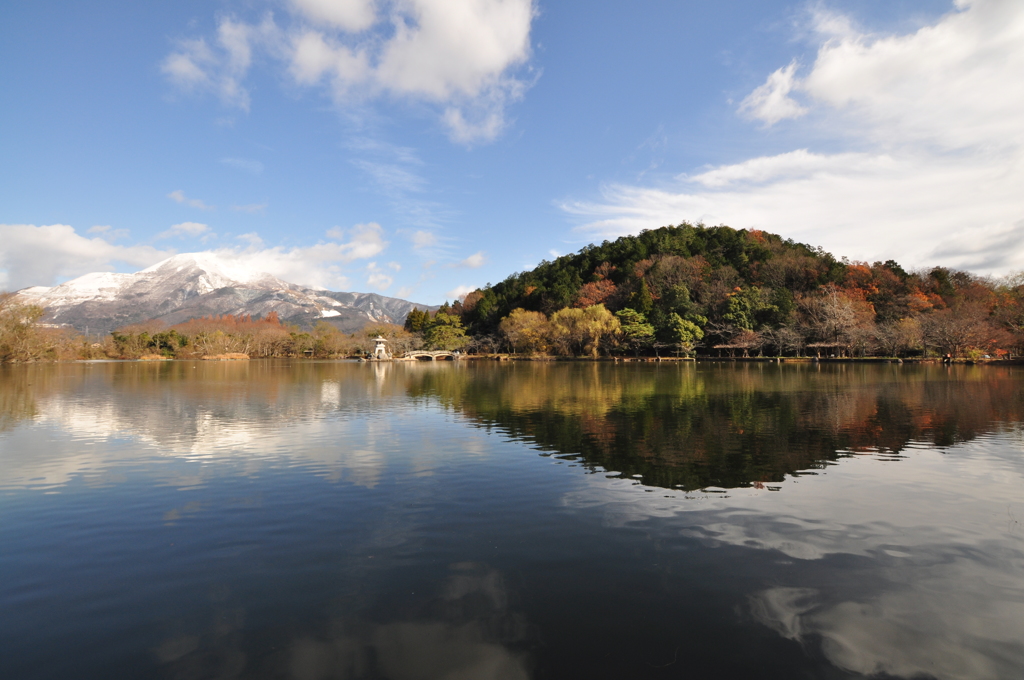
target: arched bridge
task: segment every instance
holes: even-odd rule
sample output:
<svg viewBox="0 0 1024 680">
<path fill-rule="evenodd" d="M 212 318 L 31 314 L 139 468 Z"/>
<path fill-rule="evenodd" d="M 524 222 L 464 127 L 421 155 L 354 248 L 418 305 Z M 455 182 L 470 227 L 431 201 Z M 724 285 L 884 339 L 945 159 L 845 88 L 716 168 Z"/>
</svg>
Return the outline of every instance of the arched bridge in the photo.
<svg viewBox="0 0 1024 680">
<path fill-rule="evenodd" d="M 459 355 L 455 352 L 444 350 L 427 351 L 425 350 L 418 350 L 405 353 L 405 357 L 423 361 L 432 361 L 443 360 L 452 361 L 458 359 Z"/>
</svg>

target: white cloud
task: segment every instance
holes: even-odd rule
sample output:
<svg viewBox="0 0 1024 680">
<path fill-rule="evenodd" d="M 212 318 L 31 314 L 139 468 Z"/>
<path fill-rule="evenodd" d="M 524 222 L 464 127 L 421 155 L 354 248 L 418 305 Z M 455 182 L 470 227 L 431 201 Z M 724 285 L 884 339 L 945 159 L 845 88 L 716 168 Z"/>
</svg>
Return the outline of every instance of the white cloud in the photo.
<svg viewBox="0 0 1024 680">
<path fill-rule="evenodd" d="M 383 238 L 383 229 L 378 223 L 370 223 L 357 225 L 349 230 L 345 230 L 335 227 L 326 232 L 329 237 L 336 240 L 351 239 L 346 243 L 338 244 L 338 260 L 348 262 L 357 259 L 364 259 L 372 257 L 384 251 L 388 244 Z"/>
<path fill-rule="evenodd" d="M 372 177 L 384 194 L 396 198 L 405 193 L 417 193 L 423 191 L 426 181 L 423 177 L 396 163 L 381 162 L 362 159 L 354 159 L 351 163 Z"/>
<path fill-rule="evenodd" d="M 275 60 L 284 61 L 295 83 L 307 86 L 324 85 L 334 100 L 344 106 L 382 95 L 395 95 L 439 105 L 441 118 L 455 142 L 470 143 L 494 139 L 506 125 L 505 108 L 522 96 L 529 83 L 512 74 L 530 58 L 530 31 L 535 12 L 533 0 L 404 0 L 388 4 L 380 13 L 372 0 L 291 0 L 292 20 L 282 27 L 270 15 L 258 26 L 222 19 L 215 39 L 184 40 L 161 66 L 168 79 L 182 90 L 215 92 L 224 104 L 248 110 L 250 98 L 243 84 L 257 48 Z"/>
<path fill-rule="evenodd" d="M 174 237 L 197 237 L 208 233 L 209 229 L 208 225 L 194 222 L 185 222 L 174 225 L 169 229 L 156 235 L 156 239 L 162 239 Z"/>
<path fill-rule="evenodd" d="M 473 114 L 468 119 L 464 108 L 450 107 L 445 110 L 442 119 L 449 129 L 451 138 L 458 143 L 469 144 L 481 141 L 488 141 L 496 138 L 506 125 L 503 102 L 499 100 L 493 103 L 485 101 L 482 106 L 474 107 Z"/>
<path fill-rule="evenodd" d="M 147 267 L 175 254 L 175 250 L 161 250 L 147 245 L 121 246 L 112 244 L 102 238 L 86 238 L 77 234 L 72 226 L 0 225 L 0 288 L 13 290 L 35 285 L 49 286 L 90 272 L 124 270 L 127 264 L 132 272 Z M 208 251 L 229 263 L 251 270 L 269 273 L 291 283 L 340 290 L 349 288 L 350 280 L 345 273 L 345 266 L 355 261 L 373 257 L 384 251 L 388 245 L 379 224 L 369 223 L 346 229 L 334 228 L 327 232 L 328 239 L 313 245 L 288 248 L 280 246 L 268 247 L 256 232 L 236 237 L 245 243 L 245 247 L 221 248 Z M 206 224 L 184 223 L 165 231 L 192 236 L 206 234 Z M 375 285 L 383 286 L 383 278 L 377 278 Z"/>
<path fill-rule="evenodd" d="M 204 40 L 182 41 L 179 45 L 179 51 L 171 54 L 164 61 L 161 68 L 165 75 L 181 88 L 189 90 L 209 86 L 210 78 L 205 69 L 215 58 Z"/>
<path fill-rule="evenodd" d="M 991 583 L 1005 580 L 1007 576 L 990 562 L 965 560 L 952 551 L 924 567 L 913 565 L 913 581 L 880 593 L 842 593 L 849 599 L 816 589 L 773 587 L 750 598 L 753 618 L 786 638 L 803 643 L 822 639 L 822 652 L 834 665 L 865 677 L 883 673 L 889 677 L 934 677 L 952 680 L 994 680 L 1015 675 L 1024 659 L 1019 649 L 1024 627 L 1017 613 L 1018 604 L 1009 598 L 994 597 Z M 992 654 L 993 647 L 1008 650 L 1006 654 Z M 935 597 L 936 592 L 948 593 L 946 597 Z"/>
<path fill-rule="evenodd" d="M 105 239 L 112 240 L 117 240 L 122 238 L 126 238 L 129 234 L 129 230 L 125 229 L 115 229 L 110 225 L 95 225 L 87 230 L 87 233 L 94 234 L 101 234 Z"/>
<path fill-rule="evenodd" d="M 373 0 L 291 0 L 292 6 L 313 21 L 321 22 L 344 31 L 357 32 L 370 28 L 376 22 L 376 13 Z"/>
<path fill-rule="evenodd" d="M 812 31 L 825 38 L 856 38 L 861 34 L 851 17 L 830 9 L 820 4 L 810 5 L 810 27 Z"/>
<path fill-rule="evenodd" d="M 362 50 L 356 51 L 344 45 L 337 44 L 322 32 L 314 30 L 307 30 L 292 36 L 289 41 L 291 53 L 290 57 L 289 70 L 296 83 L 309 86 L 319 84 L 326 76 L 330 81 L 335 99 L 344 98 L 354 86 L 364 83 L 369 77 L 371 69 L 367 53 Z"/>
<path fill-rule="evenodd" d="M 883 143 L 901 144 L 909 141 L 933 144 L 945 149 L 1018 146 L 1024 143 L 1024 130 L 1019 113 L 1024 105 L 1024 92 L 1019 86 L 1020 75 L 1024 70 L 1024 4 L 999 0 L 962 0 L 956 4 L 962 9 L 949 14 L 937 23 L 910 34 L 871 39 L 861 34 L 830 40 L 819 51 L 815 65 L 800 86 L 815 102 L 847 113 L 846 121 L 857 126 L 857 131 Z"/>
<path fill-rule="evenodd" d="M 861 153 L 851 153 L 827 155 L 814 154 L 805 149 L 798 150 L 770 157 L 758 157 L 736 164 L 709 169 L 692 176 L 680 175 L 681 180 L 695 183 L 707 188 L 721 188 L 735 186 L 745 182 L 758 184 L 785 179 L 796 179 L 810 177 L 841 168 L 849 172 L 872 172 L 893 166 L 885 157 L 876 157 Z"/>
<path fill-rule="evenodd" d="M 414 248 L 418 249 L 427 248 L 436 245 L 437 241 L 436 235 L 430 232 L 422 230 L 418 230 L 411 236 Z"/>
<path fill-rule="evenodd" d="M 250 159 L 236 158 L 222 158 L 220 162 L 224 165 L 256 175 L 261 174 L 264 169 L 264 165 L 259 161 Z"/>
<path fill-rule="evenodd" d="M 478 286 L 460 285 L 444 294 L 449 298 L 453 300 L 460 299 L 465 299 L 466 296 L 478 288 Z"/>
<path fill-rule="evenodd" d="M 353 153 L 352 165 L 362 170 L 370 181 L 374 190 L 388 199 L 395 214 L 408 226 L 424 229 L 433 229 L 448 221 L 454 212 L 443 204 L 424 198 L 429 188 L 429 180 L 419 172 L 424 164 L 413 149 L 383 142 L 363 136 L 349 139 L 347 146 Z"/>
<path fill-rule="evenodd" d="M 252 214 L 261 214 L 264 212 L 268 205 L 267 203 L 263 203 L 259 204 L 233 205 L 231 208 L 232 211 L 241 212 Z"/>
<path fill-rule="evenodd" d="M 795 60 L 787 66 L 779 69 L 770 75 L 765 83 L 756 89 L 744 99 L 739 108 L 740 112 L 763 121 L 770 126 L 784 119 L 798 117 L 804 115 L 808 110 L 788 96 L 794 86 L 794 76 L 797 66 Z"/>
<path fill-rule="evenodd" d="M 371 262 L 367 266 L 368 275 L 367 279 L 367 283 L 373 287 L 382 291 L 387 289 L 393 282 L 393 277 L 384 272 L 375 262 Z"/>
<path fill-rule="evenodd" d="M 224 105 L 248 111 L 250 104 L 250 95 L 242 83 L 252 63 L 253 47 L 262 42 L 272 41 L 277 30 L 269 16 L 261 25 L 252 25 L 225 18 L 219 22 L 213 46 L 204 38 L 180 41 L 176 50 L 165 58 L 161 65 L 161 70 L 174 85 L 187 92 L 211 92 L 219 97 Z"/>
<path fill-rule="evenodd" d="M 487 259 L 486 255 L 482 250 L 460 261 L 456 266 L 460 267 L 476 269 L 482 266 L 486 263 Z"/>
<path fill-rule="evenodd" d="M 893 259 L 910 266 L 940 264 L 993 274 L 1024 267 L 1024 115 L 1024 89 L 1018 85 L 1024 69 L 1024 5 L 993 0 L 964 1 L 951 13 L 911 34 L 875 37 L 856 32 L 850 23 L 834 16 L 818 23 L 828 31 L 812 68 L 802 81 L 782 72 L 775 90 L 751 93 L 749 111 L 769 123 L 781 118 L 789 88 L 805 96 L 807 130 L 813 138 L 830 129 L 836 145 L 857 151 L 818 153 L 805 149 L 754 158 L 677 177 L 675 183 L 661 186 L 607 185 L 600 201 L 566 203 L 564 209 L 587 220 L 580 230 L 604 238 L 687 220 L 772 231 L 861 260 Z"/>
<path fill-rule="evenodd" d="M 384 46 L 377 69 L 380 82 L 394 91 L 422 94 L 437 100 L 446 100 L 457 94 L 473 97 L 494 84 L 506 68 L 526 60 L 529 55 L 529 32 L 533 14 L 532 3 L 527 0 L 410 0 L 408 14 L 392 16 L 396 35 Z"/>
<path fill-rule="evenodd" d="M 291 283 L 337 290 L 348 289 L 351 283 L 344 266 L 357 260 L 371 258 L 384 251 L 388 244 L 384 239 L 382 228 L 376 222 L 354 226 L 350 229 L 332 228 L 325 233 L 328 239 L 313 245 L 288 248 L 280 246 L 268 247 L 256 232 L 242 235 L 237 238 L 249 244 L 244 248 L 221 248 L 210 251 L 221 259 L 249 270 L 266 272 Z"/>
<path fill-rule="evenodd" d="M 182 190 L 176 190 L 166 195 L 177 203 L 204 210 L 211 210 L 215 208 L 215 206 L 208 205 L 200 199 L 191 199 L 187 197 Z"/>
<path fill-rule="evenodd" d="M 236 237 L 237 239 L 248 243 L 250 248 L 254 249 L 262 247 L 264 243 L 263 239 L 255 232 L 251 232 L 249 233 L 243 234 Z"/>
<path fill-rule="evenodd" d="M 28 286 L 52 286 L 62 281 L 95 271 L 113 271 L 116 263 L 124 263 L 141 269 L 173 255 L 174 250 L 161 250 L 145 245 L 123 246 L 113 244 L 101 237 L 87 238 L 76 233 L 73 227 L 66 225 L 18 225 L 0 224 L 0 289 L 16 290 Z"/>
</svg>

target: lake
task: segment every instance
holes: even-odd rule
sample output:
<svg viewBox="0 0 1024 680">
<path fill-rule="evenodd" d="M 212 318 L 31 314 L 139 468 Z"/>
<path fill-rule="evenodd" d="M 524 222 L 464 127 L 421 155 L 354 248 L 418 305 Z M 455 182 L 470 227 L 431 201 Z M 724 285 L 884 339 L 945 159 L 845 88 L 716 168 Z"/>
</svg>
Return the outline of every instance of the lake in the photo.
<svg viewBox="0 0 1024 680">
<path fill-rule="evenodd" d="M 0 676 L 6 679 L 219 678 L 523 679 L 528 678 L 886 678 L 999 679 L 1024 676 L 1024 373 L 1015 367 L 872 364 L 461 362 L 379 364 L 256 362 L 88 363 L 0 367 Z"/>
</svg>

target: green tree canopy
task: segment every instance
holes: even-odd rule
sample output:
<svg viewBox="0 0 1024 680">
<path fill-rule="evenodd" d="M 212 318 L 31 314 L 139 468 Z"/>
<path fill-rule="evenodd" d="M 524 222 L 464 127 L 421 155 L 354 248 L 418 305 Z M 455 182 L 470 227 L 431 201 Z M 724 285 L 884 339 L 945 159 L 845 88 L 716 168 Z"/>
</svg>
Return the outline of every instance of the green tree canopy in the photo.
<svg viewBox="0 0 1024 680">
<path fill-rule="evenodd" d="M 620 325 L 620 335 L 625 345 L 633 349 L 635 354 L 639 354 L 640 349 L 652 345 L 654 338 L 654 327 L 648 323 L 646 317 L 638 311 L 630 308 L 626 308 L 619 311 L 614 315 L 618 318 Z"/>
<path fill-rule="evenodd" d="M 424 331 L 424 342 L 429 348 L 450 351 L 460 349 L 469 342 L 461 320 L 458 316 L 439 311 L 434 317 Z"/>
</svg>

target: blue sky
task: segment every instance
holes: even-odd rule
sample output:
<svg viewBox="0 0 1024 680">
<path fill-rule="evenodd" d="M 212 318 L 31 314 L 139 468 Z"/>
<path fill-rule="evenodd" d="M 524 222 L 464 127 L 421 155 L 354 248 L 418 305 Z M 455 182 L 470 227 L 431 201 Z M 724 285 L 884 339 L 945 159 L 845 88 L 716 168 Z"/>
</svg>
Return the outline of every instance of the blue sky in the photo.
<svg viewBox="0 0 1024 680">
<path fill-rule="evenodd" d="M 116 2 L 76 3 L 40 1 L 5 6 L 0 36 L 0 289 L 54 284 L 91 271 L 135 271 L 177 252 L 210 250 L 297 283 L 386 294 L 432 304 L 596 241 L 682 221 L 766 229 L 859 260 L 896 259 L 909 267 L 943 264 L 996 275 L 1024 268 L 1024 4 L 1010 0 L 813 2 L 553 2 L 522 0 L 256 0 L 159 3 Z"/>
</svg>

